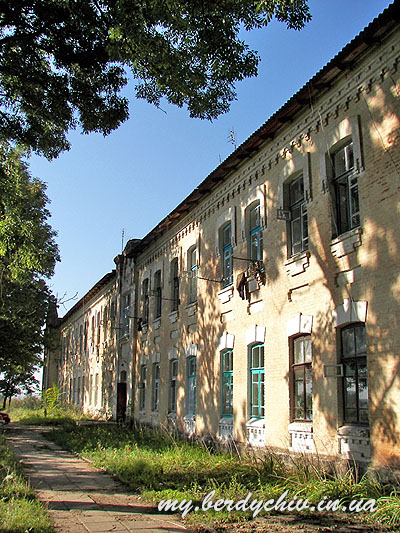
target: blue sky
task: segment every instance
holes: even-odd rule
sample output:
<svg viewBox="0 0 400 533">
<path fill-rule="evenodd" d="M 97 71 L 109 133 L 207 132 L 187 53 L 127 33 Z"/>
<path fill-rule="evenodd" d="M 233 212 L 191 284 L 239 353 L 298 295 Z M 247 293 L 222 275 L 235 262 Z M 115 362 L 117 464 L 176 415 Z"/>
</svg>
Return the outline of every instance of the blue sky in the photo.
<svg viewBox="0 0 400 533">
<path fill-rule="evenodd" d="M 244 141 L 342 48 L 390 4 L 389 0 L 314 0 L 309 3 L 313 19 L 302 32 L 287 30 L 285 26 L 274 22 L 266 29 L 248 34 L 246 39 L 250 47 L 260 51 L 261 61 L 258 77 L 243 81 L 237 85 L 238 96 L 229 113 L 212 122 L 190 119 L 186 110 L 162 104 L 162 111 L 134 98 L 131 84 L 127 89 L 130 94 L 130 119 L 117 130 L 105 138 L 99 134 L 82 135 L 77 131 L 69 133 L 72 149 L 51 162 L 33 155 L 29 163 L 32 174 L 47 183 L 52 225 L 57 232 L 62 261 L 57 265 L 55 274 L 49 285 L 58 297 L 70 298 L 77 293 L 79 299 L 106 273 L 114 268 L 113 258 L 121 252 L 123 227 L 125 231 L 125 240 L 143 237 L 211 172 L 234 149 L 228 140 L 230 130 L 234 129 L 238 146 Z M 58 310 L 61 317 L 75 302 L 70 301 Z"/>
</svg>

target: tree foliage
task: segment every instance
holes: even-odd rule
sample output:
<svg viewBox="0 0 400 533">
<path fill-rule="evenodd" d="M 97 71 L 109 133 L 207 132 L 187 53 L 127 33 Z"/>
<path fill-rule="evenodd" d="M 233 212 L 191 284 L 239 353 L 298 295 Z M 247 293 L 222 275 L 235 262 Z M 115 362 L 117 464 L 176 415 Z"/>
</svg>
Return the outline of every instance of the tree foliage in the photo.
<svg viewBox="0 0 400 533">
<path fill-rule="evenodd" d="M 190 116 L 211 119 L 227 111 L 235 96 L 234 82 L 257 74 L 258 56 L 241 37 L 241 31 L 265 27 L 274 17 L 291 28 L 300 29 L 310 18 L 306 0 L 139 0 L 0 0 L 0 134 L 3 138 L 13 140 L 51 158 L 70 146 L 65 135 L 69 129 L 80 126 L 84 133 L 98 131 L 106 135 L 128 118 L 128 101 L 121 93 L 129 75 L 134 78 L 136 96 L 158 106 L 162 98 L 180 107 L 187 106 Z"/>
<path fill-rule="evenodd" d="M 34 382 L 33 373 L 40 363 L 40 357 L 43 347 L 45 322 L 52 300 L 45 280 L 53 273 L 55 262 L 59 259 L 57 246 L 54 240 L 55 233 L 47 222 L 49 214 L 46 208 L 47 201 L 44 184 L 30 176 L 26 166 L 21 159 L 21 153 L 4 144 L 0 148 L 0 343 L 0 372 L 2 376 L 1 388 L 4 394 L 19 390 L 22 385 L 29 391 Z"/>
</svg>

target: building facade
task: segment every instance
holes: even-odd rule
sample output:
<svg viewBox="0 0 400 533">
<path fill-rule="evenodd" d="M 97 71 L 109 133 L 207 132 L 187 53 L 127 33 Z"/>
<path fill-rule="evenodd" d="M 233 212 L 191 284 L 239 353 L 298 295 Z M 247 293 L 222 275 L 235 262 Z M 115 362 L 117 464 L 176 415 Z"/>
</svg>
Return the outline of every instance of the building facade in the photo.
<svg viewBox="0 0 400 533">
<path fill-rule="evenodd" d="M 130 241 L 122 254 L 115 259 L 117 267 L 96 292 L 94 287 L 59 323 L 60 348 L 48 354 L 48 367 L 58 362 L 56 374 L 67 399 L 93 412 L 111 412 L 114 418 L 131 417 L 143 423 L 175 427 L 186 433 L 230 439 L 255 446 L 348 458 L 377 466 L 400 466 L 400 360 L 399 356 L 400 288 L 399 273 L 400 241 L 397 229 L 400 205 L 399 97 L 400 75 L 399 2 L 393 3 L 233 153 L 142 240 Z"/>
</svg>

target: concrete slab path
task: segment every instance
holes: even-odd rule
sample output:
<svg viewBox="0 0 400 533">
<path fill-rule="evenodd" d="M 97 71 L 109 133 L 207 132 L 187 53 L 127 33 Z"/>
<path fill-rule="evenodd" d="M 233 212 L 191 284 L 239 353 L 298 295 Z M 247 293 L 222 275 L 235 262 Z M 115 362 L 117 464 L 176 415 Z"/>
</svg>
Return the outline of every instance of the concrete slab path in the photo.
<svg viewBox="0 0 400 533">
<path fill-rule="evenodd" d="M 63 450 L 42 435 L 46 428 L 31 426 L 20 426 L 11 423 L 5 432 L 7 441 L 21 461 L 24 472 L 32 487 L 37 493 L 40 500 L 47 506 L 57 532 L 79 533 L 128 532 L 161 533 L 186 531 L 185 527 L 179 523 L 179 517 L 159 513 L 156 508 L 145 504 L 137 497 L 130 495 L 125 487 L 109 475 L 96 469 L 90 464 Z"/>
</svg>

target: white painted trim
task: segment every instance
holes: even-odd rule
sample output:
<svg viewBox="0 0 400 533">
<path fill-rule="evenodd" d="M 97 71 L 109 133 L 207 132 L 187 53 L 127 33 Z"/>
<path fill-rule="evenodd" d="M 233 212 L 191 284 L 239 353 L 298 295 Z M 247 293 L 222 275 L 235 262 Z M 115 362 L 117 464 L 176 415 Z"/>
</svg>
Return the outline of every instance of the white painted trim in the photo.
<svg viewBox="0 0 400 533">
<path fill-rule="evenodd" d="M 248 346 L 257 342 L 261 343 L 265 343 L 265 338 L 266 328 L 262 326 L 255 325 L 246 331 L 246 343 Z"/>
<path fill-rule="evenodd" d="M 333 312 L 333 323 L 334 327 L 342 326 L 349 323 L 356 322 L 366 323 L 368 302 L 366 301 L 352 301 L 348 298 L 345 298 L 343 304 L 337 307 Z"/>
<path fill-rule="evenodd" d="M 232 349 L 234 348 L 235 336 L 226 332 L 224 332 L 221 336 L 220 338 L 218 350 L 220 351 L 228 349 Z"/>
<path fill-rule="evenodd" d="M 198 354 L 198 349 L 197 344 L 191 343 L 185 347 L 185 355 L 186 357 L 197 356 Z"/>
<path fill-rule="evenodd" d="M 311 315 L 304 315 L 299 311 L 294 317 L 287 321 L 286 328 L 287 326 L 287 336 L 290 337 L 300 334 L 312 334 L 313 316 Z"/>
</svg>

